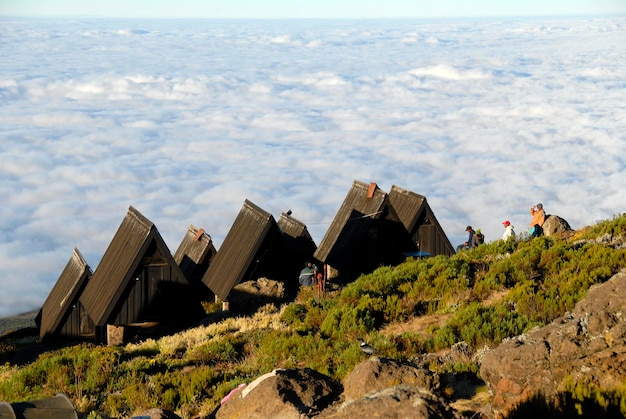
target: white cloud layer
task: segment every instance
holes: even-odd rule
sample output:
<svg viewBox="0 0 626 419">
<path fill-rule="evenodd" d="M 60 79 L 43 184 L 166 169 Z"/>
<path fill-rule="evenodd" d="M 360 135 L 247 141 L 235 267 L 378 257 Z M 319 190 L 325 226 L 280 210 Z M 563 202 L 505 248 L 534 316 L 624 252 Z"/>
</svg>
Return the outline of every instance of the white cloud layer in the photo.
<svg viewBox="0 0 626 419">
<path fill-rule="evenodd" d="M 626 210 L 625 152 L 626 148 L 626 17 L 604 18 L 348 21 L 326 21 L 33 19 L 1 18 L 0 41 L 4 57 L 0 65 L 0 317 L 41 307 L 76 246 L 94 270 L 131 204 L 154 222 L 173 253 L 191 223 L 206 230 L 220 246 L 246 198 L 278 217 L 287 208 L 308 227 L 318 245 L 354 179 L 377 182 L 385 191 L 393 184 L 424 194 L 454 246 L 464 241 L 466 224 L 482 229 L 488 241 L 500 238 L 504 219 L 510 220 L 519 232 L 527 228 L 530 206 L 542 201 L 548 213 L 562 216 L 576 229 Z"/>
</svg>

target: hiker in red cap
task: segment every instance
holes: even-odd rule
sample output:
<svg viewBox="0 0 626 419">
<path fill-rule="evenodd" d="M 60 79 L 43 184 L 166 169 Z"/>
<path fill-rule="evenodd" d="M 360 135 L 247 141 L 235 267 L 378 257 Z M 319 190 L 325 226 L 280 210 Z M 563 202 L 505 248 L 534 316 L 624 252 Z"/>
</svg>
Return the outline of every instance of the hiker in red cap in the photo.
<svg viewBox="0 0 626 419">
<path fill-rule="evenodd" d="M 506 241 L 513 237 L 514 240 L 516 233 L 515 235 L 514 226 L 507 220 L 502 223 L 505 228 L 505 230 L 502 237 L 502 240 Z"/>
</svg>

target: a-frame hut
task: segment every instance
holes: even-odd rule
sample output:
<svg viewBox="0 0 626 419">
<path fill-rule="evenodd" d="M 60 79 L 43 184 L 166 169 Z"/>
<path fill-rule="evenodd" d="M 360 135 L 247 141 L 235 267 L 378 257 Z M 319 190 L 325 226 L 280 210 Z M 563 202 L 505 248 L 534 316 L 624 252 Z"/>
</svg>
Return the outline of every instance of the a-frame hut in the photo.
<svg viewBox="0 0 626 419">
<path fill-rule="evenodd" d="M 35 320 L 41 338 L 67 336 L 78 337 L 83 335 L 85 331 L 81 329 L 81 318 L 87 314 L 82 313 L 79 298 L 92 275 L 92 271 L 77 248 L 74 248 L 73 253 L 44 303 Z"/>
<path fill-rule="evenodd" d="M 144 335 L 157 336 L 180 330 L 198 321 L 203 313 L 200 302 L 174 259 L 155 225 L 138 211 L 131 206 L 80 298 L 80 303 L 89 315 L 89 325 L 96 341 L 110 344 L 123 342 L 130 333 L 140 333 Z M 149 327 L 153 329 L 142 330 Z"/>
<path fill-rule="evenodd" d="M 210 296 L 210 291 L 202 281 L 203 276 L 207 270 L 210 263 L 217 252 L 211 237 L 203 229 L 190 225 L 179 246 L 174 255 L 174 259 L 189 282 L 197 291 L 200 294 L 206 297 Z"/>
<path fill-rule="evenodd" d="M 286 268 L 289 269 L 291 281 L 286 281 L 285 288 L 291 291 L 297 291 L 299 285 L 296 279 L 306 262 L 320 263 L 313 256 L 317 247 L 305 224 L 293 217 L 291 211 L 281 213 L 277 222 L 278 226 L 283 233 L 289 256 L 286 260 Z"/>
<path fill-rule="evenodd" d="M 293 217 L 290 211 L 282 213 L 277 222 L 278 226 L 283 233 L 289 250 L 296 255 L 300 255 L 303 262 L 311 258 L 317 247 L 308 230 L 305 224 Z"/>
<path fill-rule="evenodd" d="M 222 302 L 227 302 L 231 290 L 240 283 L 264 277 L 278 281 L 283 281 L 287 279 L 285 264 L 286 246 L 284 236 L 272 215 L 246 199 L 240 211 L 202 280 Z"/>
<path fill-rule="evenodd" d="M 379 188 L 375 182 L 369 184 L 355 180 L 334 219 L 317 249 L 314 255 L 316 259 L 330 266 L 333 272 L 337 270 L 340 277 L 345 280 L 350 280 L 362 273 L 367 273 L 383 265 L 395 265 L 406 258 L 402 253 L 416 251 L 415 247 L 389 200 L 388 194 Z M 329 273 L 328 277 L 334 276 Z"/>
<path fill-rule="evenodd" d="M 427 201 L 426 197 L 395 185 L 392 185 L 389 195 L 390 202 L 409 234 L 412 240 L 417 245 L 418 254 L 425 252 L 433 256 L 438 255 L 443 255 L 450 256 L 455 254 L 455 250 L 435 216 Z"/>
</svg>

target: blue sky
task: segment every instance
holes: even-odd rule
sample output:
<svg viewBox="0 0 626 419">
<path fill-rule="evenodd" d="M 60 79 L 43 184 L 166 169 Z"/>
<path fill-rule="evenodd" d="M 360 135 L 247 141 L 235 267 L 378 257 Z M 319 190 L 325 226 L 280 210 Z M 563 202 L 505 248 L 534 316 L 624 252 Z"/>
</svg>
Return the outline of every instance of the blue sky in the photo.
<svg viewBox="0 0 626 419">
<path fill-rule="evenodd" d="M 472 1 L 460 0 L 308 0 L 102 0 L 0 0 L 0 15 L 39 16 L 79 16 L 167 18 L 189 17 L 200 18 L 408 18 L 453 17 L 527 16 L 621 14 L 626 13 L 626 0 L 476 0 Z"/>
</svg>

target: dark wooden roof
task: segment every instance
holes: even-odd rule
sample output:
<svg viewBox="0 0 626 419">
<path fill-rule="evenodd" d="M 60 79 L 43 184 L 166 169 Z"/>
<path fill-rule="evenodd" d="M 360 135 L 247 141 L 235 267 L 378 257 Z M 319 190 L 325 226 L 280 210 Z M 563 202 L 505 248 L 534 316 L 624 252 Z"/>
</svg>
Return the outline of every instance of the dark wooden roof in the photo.
<svg viewBox="0 0 626 419">
<path fill-rule="evenodd" d="M 411 243 L 409 236 L 389 200 L 387 193 L 382 190 L 374 183 L 368 184 L 355 180 L 352 186 L 314 255 L 316 259 L 341 271 L 348 277 L 372 270 L 378 266 L 398 263 L 402 257 L 402 252 L 415 250 L 415 245 Z"/>
<path fill-rule="evenodd" d="M 199 229 L 192 225 L 190 225 L 177 250 L 174 255 L 174 259 L 187 279 L 191 282 L 200 281 L 209 265 L 211 260 L 217 252 L 211 238 L 203 229 Z"/>
<path fill-rule="evenodd" d="M 282 233 L 272 215 L 246 199 L 239 213 L 202 280 L 222 301 L 227 301 L 228 295 L 234 286 L 245 280 L 255 279 L 252 275 L 259 275 L 268 274 L 268 272 L 257 268 L 261 263 L 265 266 L 266 255 L 273 252 L 276 248 L 284 247 L 284 241 Z"/>
<path fill-rule="evenodd" d="M 105 326 L 121 299 L 128 284 L 150 245 L 155 245 L 165 259 L 170 268 L 176 272 L 179 282 L 187 282 L 154 224 L 134 208 L 131 205 L 124 219 L 108 247 L 80 299 L 95 326 Z"/>
<path fill-rule="evenodd" d="M 328 229 L 314 254 L 315 258 L 323 262 L 327 262 L 332 265 L 338 263 L 328 259 L 334 249 L 343 249 L 350 246 L 350 242 L 357 238 L 361 238 L 366 234 L 372 220 L 379 218 L 388 204 L 387 193 L 381 189 L 374 183 L 369 184 L 355 180 Z"/>
<path fill-rule="evenodd" d="M 295 218 L 289 213 L 282 212 L 277 223 L 285 238 L 285 240 L 290 251 L 294 253 L 299 259 L 297 263 L 299 267 L 307 260 L 311 260 L 317 247 L 305 224 Z M 304 256 L 304 259 L 299 258 Z"/>
<path fill-rule="evenodd" d="M 333 263 L 327 259 L 334 248 L 341 248 L 345 247 L 349 244 L 345 242 L 339 242 L 340 235 L 347 230 L 360 231 L 361 235 L 366 233 L 371 221 L 381 216 L 384 208 L 388 202 L 387 194 L 376 185 L 368 184 L 354 179 L 352 186 L 315 252 L 314 257 L 323 262 Z M 354 234 L 349 235 L 343 234 L 344 240 L 354 240 Z"/>
<path fill-rule="evenodd" d="M 277 223 L 282 232 L 288 236 L 294 238 L 300 238 L 300 237 L 308 239 L 313 240 L 305 224 L 295 218 L 289 213 L 282 212 Z"/>
<path fill-rule="evenodd" d="M 389 195 L 390 200 L 397 214 L 407 231 L 412 231 L 416 225 L 422 212 L 425 210 L 426 201 L 425 197 L 409 190 L 401 188 L 395 185 L 392 185 Z"/>
<path fill-rule="evenodd" d="M 297 293 L 300 284 L 295 280 L 298 276 L 305 263 L 310 261 L 318 264 L 313 255 L 317 248 L 317 246 L 311 236 L 305 224 L 293 217 L 290 212 L 286 213 L 282 212 L 277 223 L 284 236 L 287 248 L 290 254 L 285 263 L 285 267 L 289 272 L 289 276 L 294 280 L 285 282 L 285 289 L 288 293 L 293 291 Z"/>
<path fill-rule="evenodd" d="M 55 334 L 57 330 L 61 325 L 69 311 L 77 301 L 87 284 L 92 275 L 92 271 L 77 248 L 74 248 L 73 253 L 50 293 L 44 303 L 37 317 L 37 321 L 39 328 L 40 338 L 50 334 Z"/>
<path fill-rule="evenodd" d="M 447 236 L 438 221 L 424 196 L 398 186 L 392 185 L 389 195 L 390 202 L 406 229 L 417 243 L 419 250 L 428 252 L 432 255 L 453 255 L 455 251 Z"/>
</svg>

